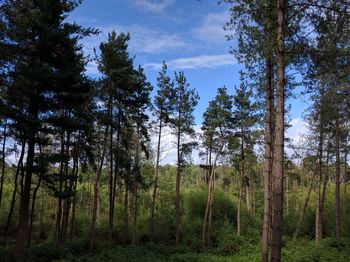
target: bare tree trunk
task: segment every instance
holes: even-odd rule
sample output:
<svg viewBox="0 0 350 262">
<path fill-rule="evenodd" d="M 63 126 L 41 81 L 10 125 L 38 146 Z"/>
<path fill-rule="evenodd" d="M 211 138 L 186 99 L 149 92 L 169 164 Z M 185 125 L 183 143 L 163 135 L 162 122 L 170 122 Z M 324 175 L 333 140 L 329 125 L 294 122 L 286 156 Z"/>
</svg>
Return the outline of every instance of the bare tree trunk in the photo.
<svg viewBox="0 0 350 262">
<path fill-rule="evenodd" d="M 32 203 L 31 208 L 30 223 L 28 237 L 27 243 L 27 247 L 30 247 L 31 243 L 32 233 L 34 217 L 35 206 L 36 198 L 37 193 L 40 187 L 43 174 L 40 174 L 38 182 L 34 190 L 33 195 Z"/>
<path fill-rule="evenodd" d="M 161 119 L 162 112 L 160 112 L 159 126 L 158 135 L 157 151 L 156 162 L 155 170 L 154 187 L 152 196 L 151 209 L 151 225 L 150 227 L 151 231 L 150 231 L 153 236 L 154 228 L 154 217 L 156 201 L 156 197 L 158 186 L 159 167 L 160 159 L 160 148 L 161 144 L 162 126 L 162 117 Z"/>
<path fill-rule="evenodd" d="M 1 209 L 2 200 L 3 190 L 4 178 L 5 174 L 5 170 L 6 160 L 5 161 L 6 155 L 5 151 L 6 149 L 6 144 L 7 132 L 6 134 L 7 126 L 7 118 L 6 116 L 5 123 L 3 133 L 2 153 L 2 165 L 0 181 L 0 207 Z"/>
<path fill-rule="evenodd" d="M 245 175 L 245 161 L 244 144 L 244 140 L 243 133 L 244 131 L 242 127 L 241 132 L 241 159 L 240 174 L 239 193 L 237 209 L 237 236 L 240 236 L 241 234 L 241 203 L 243 192 L 243 179 Z"/>
<path fill-rule="evenodd" d="M 212 221 L 212 209 L 214 196 L 215 178 L 215 174 L 216 164 L 218 157 L 221 153 L 222 149 L 224 145 L 222 144 L 219 151 L 216 155 L 213 163 L 211 163 L 211 155 L 210 158 L 210 162 L 209 162 L 211 166 L 209 180 L 208 191 L 208 195 L 206 207 L 203 224 L 202 229 L 202 242 L 203 248 L 210 243 L 211 219 Z"/>
<path fill-rule="evenodd" d="M 311 176 L 311 181 L 308 187 L 307 197 L 306 197 L 303 208 L 301 214 L 299 218 L 299 220 L 296 226 L 296 229 L 293 235 L 293 240 L 294 242 L 297 238 L 299 233 L 300 227 L 304 219 L 307 208 L 311 194 L 312 190 L 313 182 L 316 175 L 316 169 L 313 173 L 312 178 Z"/>
<path fill-rule="evenodd" d="M 89 244 L 90 251 L 94 250 L 95 246 L 96 236 L 96 226 L 97 216 L 99 197 L 99 186 L 100 178 L 102 171 L 104 160 L 106 152 L 108 136 L 108 132 L 109 126 L 107 126 L 105 130 L 103 143 L 102 148 L 102 153 L 94 184 L 94 195 L 93 202 L 92 219 L 91 223 L 90 240 L 90 246 Z"/>
<path fill-rule="evenodd" d="M 175 197 L 175 201 L 176 221 L 176 228 L 175 243 L 177 247 L 179 244 L 180 238 L 181 224 L 180 195 L 181 174 L 181 164 L 182 166 L 181 159 L 180 145 L 181 137 L 181 131 L 180 127 L 178 127 L 177 138 L 177 169 L 176 182 Z"/>
<path fill-rule="evenodd" d="M 128 225 L 129 219 L 129 214 L 128 210 L 129 206 L 128 199 L 129 188 L 127 182 L 125 182 L 125 188 L 124 205 L 124 219 L 123 237 L 123 244 L 126 245 L 128 241 L 129 229 L 129 223 Z"/>
<path fill-rule="evenodd" d="M 74 192 L 72 204 L 72 213 L 71 220 L 70 233 L 69 237 L 72 239 L 73 239 L 75 234 L 76 212 L 76 206 L 77 198 L 76 196 L 78 176 L 79 168 L 79 164 L 78 159 L 74 160 L 76 161 L 75 177 L 76 177 L 74 182 L 73 189 Z"/>
<path fill-rule="evenodd" d="M 32 179 L 33 167 L 35 152 L 35 130 L 30 130 L 28 137 L 28 149 L 26 161 L 26 174 L 24 180 L 24 185 L 20 200 L 19 218 L 19 222 L 17 230 L 16 245 L 14 253 L 14 260 L 19 261 L 24 249 L 26 239 L 28 235 L 29 209 L 30 201 L 31 183 Z M 31 114 L 34 115 L 36 114 Z"/>
<path fill-rule="evenodd" d="M 110 122 L 111 120 L 110 129 L 110 140 L 109 142 L 110 146 L 109 150 L 110 156 L 110 161 L 109 180 L 109 210 L 108 223 L 108 227 L 107 236 L 108 240 L 112 241 L 113 239 L 114 209 L 114 182 L 113 161 L 113 134 L 112 115 L 112 105 L 109 113 L 111 117 Z"/>
<path fill-rule="evenodd" d="M 318 157 L 319 155 L 318 166 L 317 189 L 316 210 L 315 233 L 315 239 L 317 244 L 319 243 L 322 237 L 322 233 L 321 212 L 321 196 L 322 176 L 323 161 L 322 163 L 323 155 L 323 118 L 322 113 L 321 111 L 320 119 L 319 150 Z"/>
<path fill-rule="evenodd" d="M 285 60 L 284 41 L 285 37 L 284 33 L 285 27 L 284 0 L 277 0 L 277 21 L 278 25 L 277 34 L 277 44 L 278 48 L 277 57 L 277 75 L 276 98 L 276 137 L 275 146 L 274 173 L 273 219 L 272 236 L 272 250 L 271 261 L 281 261 L 282 238 L 283 222 L 283 188 L 284 166 L 284 132 L 285 128 L 284 117 L 284 113 L 285 77 Z"/>
<path fill-rule="evenodd" d="M 336 133 L 335 137 L 336 141 L 335 145 L 336 161 L 336 190 L 335 194 L 336 200 L 335 202 L 336 208 L 335 216 L 336 220 L 336 240 L 340 240 L 341 231 L 340 230 L 340 135 L 339 118 L 339 114 L 337 110 L 336 125 Z"/>
<path fill-rule="evenodd" d="M 262 249 L 262 261 L 267 262 L 269 255 L 270 230 L 271 210 L 271 187 L 272 165 L 273 161 L 272 154 L 273 138 L 272 117 L 274 105 L 273 104 L 273 99 L 274 91 L 273 93 L 272 72 L 272 58 L 271 52 L 269 52 L 266 61 L 266 91 L 265 124 L 265 148 L 264 171 L 264 214 L 263 218 Z"/>
<path fill-rule="evenodd" d="M 15 175 L 14 186 L 14 188 L 12 196 L 11 204 L 8 216 L 4 234 L 5 238 L 6 238 L 7 238 L 9 229 L 10 227 L 12 217 L 15 205 L 17 192 L 18 190 L 18 179 L 20 171 L 23 172 L 24 172 L 23 165 L 23 161 L 25 150 L 25 148 L 26 144 L 24 140 L 22 143 L 22 147 L 19 160 L 18 163 Z M 6 243 L 6 239 L 5 240 Z"/>
</svg>

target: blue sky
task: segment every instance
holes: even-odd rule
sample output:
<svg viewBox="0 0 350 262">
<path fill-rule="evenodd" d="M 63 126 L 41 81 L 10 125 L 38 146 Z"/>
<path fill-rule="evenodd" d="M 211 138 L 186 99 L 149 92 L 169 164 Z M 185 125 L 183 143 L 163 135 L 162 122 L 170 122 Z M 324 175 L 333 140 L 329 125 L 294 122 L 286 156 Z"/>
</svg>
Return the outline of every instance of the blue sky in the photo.
<svg viewBox="0 0 350 262">
<path fill-rule="evenodd" d="M 84 0 L 82 4 L 69 15 L 68 20 L 75 21 L 82 26 L 90 26 L 100 29 L 101 34 L 88 38 L 83 41 L 85 53 L 92 54 L 94 47 L 98 49 L 99 43 L 107 39 L 108 32 L 114 30 L 118 32 L 129 32 L 131 36 L 129 48 L 130 54 L 135 57 L 135 66 L 142 65 L 150 82 L 154 85 L 163 60 L 167 61 L 172 76 L 174 70 L 183 70 L 189 82 L 198 92 L 201 98 L 198 106 L 195 111 L 196 123 L 200 125 L 202 115 L 210 100 L 214 98 L 217 88 L 225 85 L 232 94 L 234 86 L 239 84 L 239 73 L 244 67 L 238 63 L 233 55 L 229 53 L 231 46 L 235 45 L 235 41 L 227 41 L 225 37 L 228 33 L 223 30 L 223 26 L 229 17 L 228 5 L 218 5 L 216 0 L 88 0 Z M 306 104 L 300 99 L 291 101 L 292 105 L 291 119 L 300 118 Z M 98 73 L 94 63 L 89 63 L 88 68 L 88 74 L 96 77 Z"/>
</svg>

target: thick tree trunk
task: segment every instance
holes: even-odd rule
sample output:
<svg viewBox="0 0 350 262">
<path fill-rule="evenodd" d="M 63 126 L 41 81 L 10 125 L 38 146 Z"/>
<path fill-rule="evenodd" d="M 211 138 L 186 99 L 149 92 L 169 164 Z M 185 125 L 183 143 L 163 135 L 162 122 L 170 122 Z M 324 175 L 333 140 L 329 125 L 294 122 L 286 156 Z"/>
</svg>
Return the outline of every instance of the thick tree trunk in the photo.
<svg viewBox="0 0 350 262">
<path fill-rule="evenodd" d="M 340 130 L 339 121 L 339 117 L 337 114 L 336 121 L 336 125 L 335 129 L 336 133 L 335 138 L 336 139 L 335 143 L 336 163 L 336 190 L 335 194 L 336 202 L 335 200 L 336 210 L 335 214 L 336 234 L 336 240 L 340 240 L 341 231 L 340 230 Z"/>
<path fill-rule="evenodd" d="M 272 118 L 274 105 L 273 104 L 273 99 L 274 91 L 273 93 L 272 71 L 272 57 L 270 51 L 266 60 L 266 91 L 265 124 L 265 148 L 264 171 L 264 212 L 263 219 L 262 248 L 262 261 L 267 262 L 269 255 L 270 230 L 271 210 L 271 188 L 272 166 L 273 160 L 272 156 L 273 138 Z"/>
<path fill-rule="evenodd" d="M 156 200 L 156 196 L 158 188 L 158 179 L 159 173 L 160 153 L 161 142 L 162 130 L 162 116 L 161 118 L 162 112 L 160 112 L 159 126 L 158 135 L 157 150 L 156 163 L 155 170 L 154 187 L 152 196 L 151 209 L 151 220 L 150 231 L 153 236 L 154 228 L 154 219 Z"/>
<path fill-rule="evenodd" d="M 277 0 L 277 21 L 278 25 L 277 34 L 277 43 L 278 47 L 277 58 L 277 75 L 276 98 L 276 132 L 274 168 L 274 179 L 273 216 L 272 239 L 272 250 L 271 261 L 281 261 L 282 238 L 283 222 L 283 188 L 284 166 L 284 133 L 285 127 L 284 118 L 284 114 L 285 76 L 285 69 L 284 32 L 285 28 L 284 0 Z"/>
<path fill-rule="evenodd" d="M 129 194 L 129 188 L 127 182 L 125 184 L 124 207 L 124 216 L 123 220 L 124 225 L 123 232 L 123 244 L 126 245 L 128 241 L 129 235 L 129 214 L 128 210 L 129 206 L 129 197 L 128 192 Z"/>
</svg>

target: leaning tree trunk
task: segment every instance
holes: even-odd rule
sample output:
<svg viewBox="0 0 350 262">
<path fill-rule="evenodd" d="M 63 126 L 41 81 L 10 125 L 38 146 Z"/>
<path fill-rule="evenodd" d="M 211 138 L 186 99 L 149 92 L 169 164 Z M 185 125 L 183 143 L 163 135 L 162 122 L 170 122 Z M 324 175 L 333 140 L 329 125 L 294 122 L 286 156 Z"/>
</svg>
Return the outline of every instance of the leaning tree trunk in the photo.
<svg viewBox="0 0 350 262">
<path fill-rule="evenodd" d="M 277 75 L 276 98 L 276 131 L 274 170 L 273 214 L 272 241 L 272 250 L 271 261 L 281 261 L 282 238 L 283 222 L 283 188 L 284 166 L 284 132 L 285 128 L 284 117 L 284 113 L 285 77 L 285 59 L 284 42 L 285 34 L 284 29 L 286 21 L 285 22 L 284 5 L 284 0 L 277 0 L 277 22 L 278 26 L 277 33 L 277 44 L 278 48 L 277 57 Z"/>
</svg>

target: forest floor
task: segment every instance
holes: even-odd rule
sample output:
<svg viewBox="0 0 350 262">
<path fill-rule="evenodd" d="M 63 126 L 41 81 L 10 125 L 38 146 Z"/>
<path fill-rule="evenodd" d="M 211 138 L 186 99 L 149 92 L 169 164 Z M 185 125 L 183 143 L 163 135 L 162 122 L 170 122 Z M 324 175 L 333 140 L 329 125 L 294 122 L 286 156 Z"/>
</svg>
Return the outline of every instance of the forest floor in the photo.
<svg viewBox="0 0 350 262">
<path fill-rule="evenodd" d="M 87 241 L 77 240 L 68 243 L 64 248 L 57 248 L 51 243 L 45 243 L 36 245 L 29 249 L 23 259 L 23 261 L 104 261 L 133 262 L 193 262 L 230 262 L 234 261 L 245 262 L 261 261 L 260 244 L 249 243 L 245 241 L 241 243 L 239 247 L 235 246 L 227 247 L 227 250 L 210 249 L 204 252 L 193 251 L 185 247 L 175 248 L 171 246 L 158 245 L 150 243 L 144 245 L 134 246 L 117 246 L 105 241 L 99 242 L 96 251 L 92 253 L 87 252 Z M 344 261 L 349 261 L 350 253 L 350 240 L 335 241 L 334 239 L 324 239 L 318 246 L 312 241 L 303 239 L 295 242 L 286 241 L 283 250 L 283 261 L 298 262 L 302 262 L 317 261 L 321 262 Z M 1 261 L 11 261 L 11 246 L 6 247 L 0 247 L 0 253 Z"/>
</svg>

